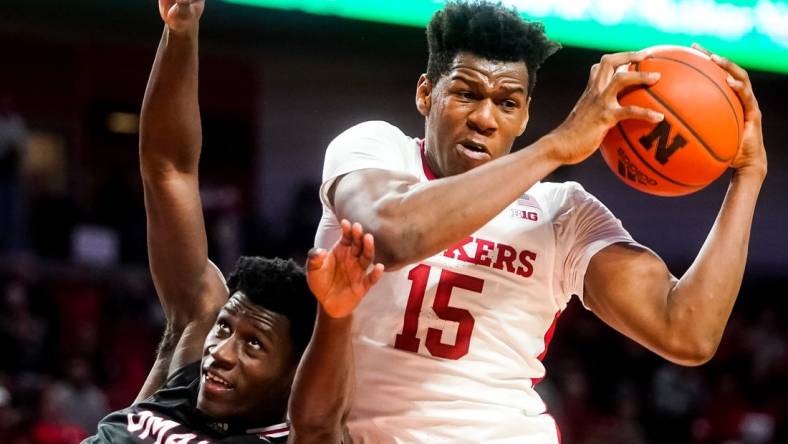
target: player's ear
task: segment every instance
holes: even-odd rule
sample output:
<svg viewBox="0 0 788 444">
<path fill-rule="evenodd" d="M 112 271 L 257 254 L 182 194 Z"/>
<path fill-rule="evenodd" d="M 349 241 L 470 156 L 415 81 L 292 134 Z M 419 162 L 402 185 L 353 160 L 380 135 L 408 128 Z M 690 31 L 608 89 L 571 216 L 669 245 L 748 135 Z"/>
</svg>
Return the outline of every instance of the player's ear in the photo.
<svg viewBox="0 0 788 444">
<path fill-rule="evenodd" d="M 426 74 L 422 74 L 419 78 L 417 85 L 416 98 L 416 106 L 418 110 L 423 116 L 427 117 L 431 108 L 431 94 L 433 86 Z"/>
</svg>

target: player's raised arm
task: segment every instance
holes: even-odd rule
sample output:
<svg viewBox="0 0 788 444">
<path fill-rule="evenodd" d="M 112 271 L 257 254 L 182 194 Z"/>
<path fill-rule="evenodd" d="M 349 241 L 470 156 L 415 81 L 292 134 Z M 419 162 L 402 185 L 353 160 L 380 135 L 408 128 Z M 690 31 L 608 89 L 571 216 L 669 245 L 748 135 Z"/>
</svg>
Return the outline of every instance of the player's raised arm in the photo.
<svg viewBox="0 0 788 444">
<path fill-rule="evenodd" d="M 159 8 L 165 27 L 149 79 L 142 106 L 140 136 L 140 158 L 146 205 L 148 249 L 151 273 L 167 320 L 167 328 L 154 369 L 142 391 L 140 397 L 155 389 L 169 371 L 200 357 L 200 347 L 213 322 L 216 313 L 227 298 L 222 276 L 207 259 L 207 242 L 198 187 L 198 163 L 201 146 L 201 132 L 198 101 L 198 26 L 204 4 L 202 0 L 159 0 Z M 183 336 L 188 339 L 181 342 L 174 359 L 175 347 Z"/>
<path fill-rule="evenodd" d="M 633 52 L 608 55 L 592 68 L 587 88 L 566 121 L 554 131 L 523 150 L 507 156 L 515 139 L 524 132 L 527 122 L 530 97 L 528 76 L 532 74 L 524 62 L 498 62 L 461 52 L 455 58 L 448 72 L 435 81 L 423 74 L 417 87 L 416 106 L 426 120 L 425 161 L 439 179 L 424 184 L 414 176 L 385 169 L 385 159 L 379 168 L 374 165 L 340 175 L 328 189 L 327 197 L 337 217 L 359 221 L 375 236 L 379 260 L 392 270 L 435 254 L 479 229 L 532 186 L 559 166 L 581 162 L 597 149 L 608 129 L 620 120 L 634 118 L 657 122 L 663 118 L 660 114 L 641 108 L 620 106 L 616 94 L 629 85 L 652 84 L 658 80 L 658 75 L 642 72 L 616 72 L 616 67 L 645 59 L 645 54 Z M 333 154 L 330 147 L 325 164 L 331 168 Z"/>
<path fill-rule="evenodd" d="M 364 233 L 361 225 L 342 220 L 342 237 L 331 250 L 315 249 L 311 251 L 307 264 L 307 280 L 311 290 L 320 303 L 317 320 L 311 341 L 301 360 L 294 382 L 288 410 L 291 423 L 290 443 L 341 443 L 343 421 L 348 410 L 353 384 L 353 359 L 351 343 L 352 313 L 370 288 L 377 282 L 383 271 L 383 264 L 372 264 L 375 256 L 374 241 L 372 235 Z"/>
<path fill-rule="evenodd" d="M 681 279 L 675 279 L 656 255 L 650 251 L 619 244 L 606 247 L 591 259 L 586 275 L 584 301 L 594 313 L 616 329 L 671 361 L 687 365 L 699 365 L 711 359 L 718 346 L 740 288 L 746 261 L 752 221 L 757 198 L 767 171 L 767 161 L 761 126 L 761 113 L 746 71 L 728 60 L 708 54 L 730 74 L 728 84 L 736 91 L 744 106 L 745 120 L 742 141 L 732 165 L 734 170 L 726 196 L 716 220 L 704 244 L 693 263 Z"/>
</svg>

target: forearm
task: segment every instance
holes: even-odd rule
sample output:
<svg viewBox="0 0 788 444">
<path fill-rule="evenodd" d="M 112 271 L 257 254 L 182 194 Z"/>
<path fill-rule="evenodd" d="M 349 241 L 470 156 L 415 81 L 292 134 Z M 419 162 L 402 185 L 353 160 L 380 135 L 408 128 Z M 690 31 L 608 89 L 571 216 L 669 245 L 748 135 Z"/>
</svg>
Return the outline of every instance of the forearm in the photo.
<svg viewBox="0 0 788 444">
<path fill-rule="evenodd" d="M 206 236 L 199 191 L 197 170 L 201 145 L 201 131 L 197 93 L 198 69 L 197 17 L 191 17 L 189 26 L 181 26 L 182 30 L 176 33 L 171 26 L 166 24 L 147 85 L 141 113 L 140 152 L 141 171 L 145 195 L 149 263 L 155 286 L 169 323 L 181 329 L 196 319 L 212 313 L 227 300 L 221 273 L 208 261 Z"/>
<path fill-rule="evenodd" d="M 362 200 L 354 203 L 352 198 L 347 200 L 351 205 L 337 208 L 339 217 L 360 221 L 375 237 L 378 260 L 390 271 L 438 253 L 457 243 L 486 224 L 537 182 L 555 170 L 560 164 L 547 154 L 557 142 L 549 134 L 529 147 L 458 175 L 390 190 L 372 206 Z M 358 183 L 356 189 L 364 184 Z"/>
<path fill-rule="evenodd" d="M 753 215 L 763 177 L 758 175 L 734 174 L 722 207 L 713 227 L 693 264 L 673 288 L 668 297 L 668 320 L 673 331 L 671 337 L 696 345 L 701 356 L 707 360 L 713 355 L 720 341 L 740 288 L 746 262 Z"/>
<path fill-rule="evenodd" d="M 289 416 L 291 421 L 293 442 L 316 442 L 314 438 L 320 437 L 322 442 L 339 442 L 342 434 L 342 422 L 349 406 L 350 396 L 354 382 L 351 338 L 352 316 L 339 319 L 331 318 L 320 309 L 311 342 L 303 356 L 295 378 L 289 403 Z"/>
<path fill-rule="evenodd" d="M 196 173 L 200 149 L 202 143 L 198 99 L 198 49 L 197 30 L 176 34 L 165 26 L 147 86 L 141 112 L 140 143 L 143 177 L 156 177 L 160 174 L 175 171 L 183 173 Z"/>
</svg>

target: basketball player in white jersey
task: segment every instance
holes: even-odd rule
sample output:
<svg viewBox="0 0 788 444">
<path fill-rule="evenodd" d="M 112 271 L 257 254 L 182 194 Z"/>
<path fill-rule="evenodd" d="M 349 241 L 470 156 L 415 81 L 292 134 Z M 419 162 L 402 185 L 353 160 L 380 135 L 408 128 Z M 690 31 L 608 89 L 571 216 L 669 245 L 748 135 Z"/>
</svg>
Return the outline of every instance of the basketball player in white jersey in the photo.
<svg viewBox="0 0 788 444">
<path fill-rule="evenodd" d="M 559 166 L 579 163 L 594 153 L 608 129 L 620 120 L 634 118 L 658 123 L 663 116 L 647 109 L 619 106 L 616 96 L 625 87 L 659 81 L 652 73 L 617 72 L 616 67 L 645 58 L 641 53 L 609 54 L 592 67 L 587 88 L 566 120 L 556 129 L 526 148 L 510 154 L 513 142 L 527 127 L 530 100 L 539 64 L 556 49 L 538 24 L 524 22 L 517 14 L 493 2 L 450 3 L 434 16 L 427 30 L 430 51 L 427 72 L 419 78 L 415 106 L 425 118 L 425 138 L 412 138 L 386 122 L 365 122 L 342 133 L 327 148 L 321 191 L 324 213 L 316 238 L 317 246 L 328 247 L 340 236 L 339 219 L 359 221 L 375 236 L 378 258 L 388 271 L 356 309 L 353 329 L 354 393 L 346 425 L 353 442 L 438 443 L 442 442 L 559 443 L 560 431 L 533 387 L 546 375 L 542 363 L 556 320 L 573 295 L 613 328 L 674 363 L 697 366 L 709 360 L 715 352 L 740 287 L 755 204 L 767 167 L 759 110 L 746 72 L 726 59 L 711 57 L 730 73 L 729 84 L 738 94 L 745 108 L 745 128 L 726 199 L 702 249 L 685 275 L 677 280 L 654 252 L 636 243 L 608 209 L 576 183 L 539 182 Z"/>
</svg>

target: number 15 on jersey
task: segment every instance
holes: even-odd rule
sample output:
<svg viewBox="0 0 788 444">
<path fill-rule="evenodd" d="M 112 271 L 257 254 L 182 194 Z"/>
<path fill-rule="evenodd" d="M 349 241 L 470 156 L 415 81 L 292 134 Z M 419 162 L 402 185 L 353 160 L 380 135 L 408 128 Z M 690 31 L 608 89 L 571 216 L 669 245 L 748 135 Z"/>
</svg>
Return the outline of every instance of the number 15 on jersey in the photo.
<svg viewBox="0 0 788 444">
<path fill-rule="evenodd" d="M 448 344 L 442 342 L 443 331 L 435 328 L 428 328 L 425 340 L 425 347 L 432 356 L 448 359 L 458 360 L 468 353 L 475 320 L 471 313 L 465 309 L 449 306 L 450 299 L 454 288 L 458 288 L 477 293 L 481 293 L 484 285 L 484 280 L 446 270 L 435 269 L 441 272 L 432 308 L 436 316 L 443 320 L 457 323 L 457 331 L 454 343 Z M 422 339 L 417 336 L 424 298 L 430 273 L 433 268 L 427 265 L 421 264 L 410 270 L 408 277 L 412 282 L 404 317 L 402 332 L 396 335 L 394 348 L 417 353 Z"/>
</svg>

